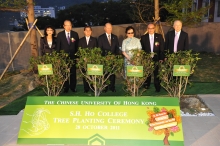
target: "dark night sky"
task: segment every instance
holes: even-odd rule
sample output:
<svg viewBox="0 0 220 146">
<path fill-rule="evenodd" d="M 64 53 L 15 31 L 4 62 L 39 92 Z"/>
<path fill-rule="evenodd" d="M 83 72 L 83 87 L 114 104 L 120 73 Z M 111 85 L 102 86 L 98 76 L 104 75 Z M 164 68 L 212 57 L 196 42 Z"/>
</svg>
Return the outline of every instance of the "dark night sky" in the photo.
<svg viewBox="0 0 220 146">
<path fill-rule="evenodd" d="M 57 7 L 61 6 L 65 6 L 68 7 L 76 4 L 89 3 L 93 2 L 91 1 L 93 0 L 35 0 L 35 5 L 38 5 L 42 7 L 50 7 L 48 6 L 54 7 L 59 6 Z M 9 26 L 9 22 L 13 22 L 15 18 L 16 19 L 19 20 L 20 18 L 20 12 L 6 12 L 0 11 L 0 32 L 1 32 L 5 30 L 9 30 L 13 27 L 11 26 Z M 105 2 L 109 0 L 107 0 L 95 0 L 98 2 Z M 5 23 L 2 23 L 3 22 Z"/>
</svg>

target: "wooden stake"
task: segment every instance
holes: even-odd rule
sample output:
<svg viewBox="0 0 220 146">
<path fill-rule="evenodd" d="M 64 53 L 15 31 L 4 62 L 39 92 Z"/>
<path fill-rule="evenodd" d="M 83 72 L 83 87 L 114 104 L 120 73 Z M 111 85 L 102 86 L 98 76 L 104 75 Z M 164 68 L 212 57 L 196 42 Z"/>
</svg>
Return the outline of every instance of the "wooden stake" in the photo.
<svg viewBox="0 0 220 146">
<path fill-rule="evenodd" d="M 42 38 L 44 36 L 35 24 L 35 27 Z M 27 24 L 29 24 L 27 18 L 25 18 L 27 26 L 28 30 L 29 29 L 29 25 Z"/>
<path fill-rule="evenodd" d="M 31 27 L 28 31 L 28 32 L 24 38 L 19 46 L 13 56 L 5 69 L 2 74 L 0 78 L 0 81 L 7 70 L 8 68 L 11 64 L 17 54 L 21 48 L 24 42 L 33 28 L 37 21 L 37 19 L 36 19 Z"/>
</svg>

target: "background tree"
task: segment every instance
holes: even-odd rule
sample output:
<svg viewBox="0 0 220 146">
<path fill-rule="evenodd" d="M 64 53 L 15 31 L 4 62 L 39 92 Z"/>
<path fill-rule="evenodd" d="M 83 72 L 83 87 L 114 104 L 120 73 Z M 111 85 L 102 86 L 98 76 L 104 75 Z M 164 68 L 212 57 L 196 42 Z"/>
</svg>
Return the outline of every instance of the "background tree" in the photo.
<svg viewBox="0 0 220 146">
<path fill-rule="evenodd" d="M 18 12 L 22 11 L 26 11 L 28 16 L 28 20 L 30 24 L 29 28 L 34 21 L 35 21 L 34 14 L 34 4 L 33 0 L 0 0 L 0 10 L 5 11 L 18 11 Z M 30 35 L 31 52 L 31 55 L 35 57 L 38 56 L 37 44 L 36 33 L 36 29 L 32 29 Z"/>
<path fill-rule="evenodd" d="M 66 18 L 72 21 L 74 26 L 77 27 L 84 27 L 85 25 L 89 25 L 96 26 L 103 25 L 107 22 L 111 22 L 113 24 L 120 24 L 133 23 L 134 21 L 132 18 L 132 11 L 130 11 L 132 8 L 130 1 L 123 0 L 121 1 L 109 1 L 105 3 L 102 3 L 94 1 L 91 3 L 76 5 L 70 7 L 66 9 L 61 11 L 57 14 L 57 18 L 59 22 L 60 27 L 62 27 L 63 22 Z"/>
<path fill-rule="evenodd" d="M 193 8 L 193 1 L 191 0 L 142 0 L 137 0 L 132 4 L 134 5 L 133 9 L 134 17 L 139 20 L 139 22 L 145 23 L 146 25 L 149 21 L 151 22 L 158 19 L 159 16 L 161 21 L 165 21 L 168 25 L 172 25 L 174 21 L 178 19 L 179 20 L 183 21 L 183 25 L 188 26 L 194 26 L 201 22 L 203 20 L 204 16 L 207 12 L 210 7 L 210 6 L 203 7 L 199 9 Z"/>
</svg>

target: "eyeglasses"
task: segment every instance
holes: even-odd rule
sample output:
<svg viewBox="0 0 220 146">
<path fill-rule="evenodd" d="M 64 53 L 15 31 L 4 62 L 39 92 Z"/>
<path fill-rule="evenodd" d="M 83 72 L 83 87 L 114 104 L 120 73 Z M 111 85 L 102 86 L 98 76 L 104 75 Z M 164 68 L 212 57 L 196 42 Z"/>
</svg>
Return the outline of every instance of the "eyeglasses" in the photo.
<svg viewBox="0 0 220 146">
<path fill-rule="evenodd" d="M 134 32 L 129 32 L 131 33 L 126 33 L 129 34 L 134 34 Z"/>
</svg>

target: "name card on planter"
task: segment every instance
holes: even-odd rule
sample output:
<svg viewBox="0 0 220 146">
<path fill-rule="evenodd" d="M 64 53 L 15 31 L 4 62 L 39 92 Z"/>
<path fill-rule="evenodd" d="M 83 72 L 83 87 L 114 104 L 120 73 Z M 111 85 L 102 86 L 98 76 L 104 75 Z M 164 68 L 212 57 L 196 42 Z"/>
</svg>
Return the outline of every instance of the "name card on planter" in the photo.
<svg viewBox="0 0 220 146">
<path fill-rule="evenodd" d="M 91 64 L 87 64 L 87 74 L 90 75 L 103 75 L 103 65 Z"/>
<path fill-rule="evenodd" d="M 143 77 L 143 66 L 136 66 L 128 65 L 127 68 L 127 76 L 134 77 Z"/>
<path fill-rule="evenodd" d="M 38 65 L 38 71 L 39 75 L 52 75 L 53 73 L 53 71 L 52 64 L 45 64 L 41 65 Z"/>
<path fill-rule="evenodd" d="M 22 119 L 17 141 L 18 144 L 50 144 L 54 145 L 59 144 L 86 145 L 102 145 L 111 146 L 115 145 L 120 146 L 162 146 L 166 145 L 177 146 L 184 146 L 182 122 L 180 113 L 179 100 L 178 98 L 162 97 L 122 97 L 115 96 L 111 97 L 71 97 L 67 96 L 59 97 L 46 97 L 34 96 L 32 97 L 28 97 Z"/>
<path fill-rule="evenodd" d="M 173 76 L 190 76 L 190 72 L 191 68 L 190 65 L 174 65 L 173 70 Z"/>
</svg>

